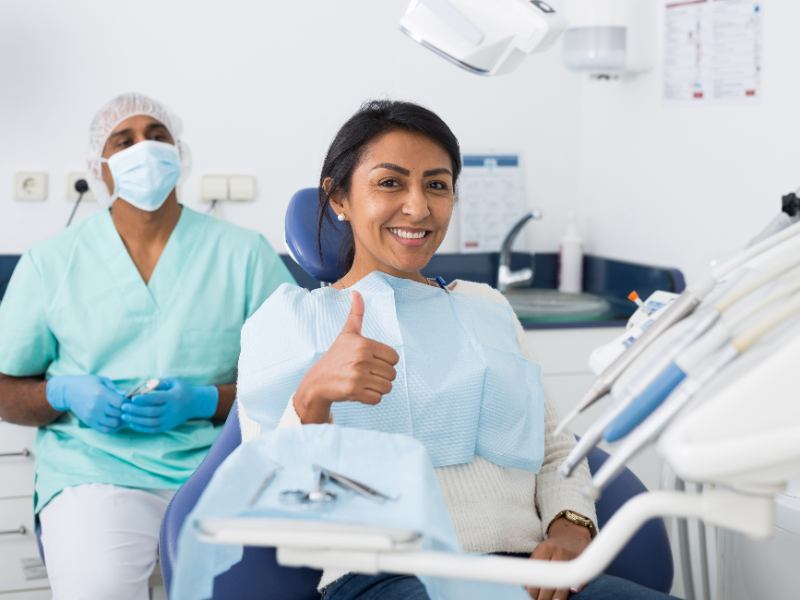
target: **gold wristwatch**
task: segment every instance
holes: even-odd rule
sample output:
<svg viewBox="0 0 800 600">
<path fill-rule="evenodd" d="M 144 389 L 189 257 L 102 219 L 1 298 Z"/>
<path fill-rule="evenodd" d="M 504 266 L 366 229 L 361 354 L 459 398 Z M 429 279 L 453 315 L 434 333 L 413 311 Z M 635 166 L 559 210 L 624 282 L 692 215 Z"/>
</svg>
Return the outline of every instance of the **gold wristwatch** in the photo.
<svg viewBox="0 0 800 600">
<path fill-rule="evenodd" d="M 557 520 L 562 517 L 572 523 L 586 528 L 589 530 L 591 538 L 594 538 L 597 533 L 597 529 L 593 521 L 589 518 L 577 512 L 568 509 L 557 513 L 548 526 L 547 531 L 549 533 L 550 526 Z"/>
</svg>

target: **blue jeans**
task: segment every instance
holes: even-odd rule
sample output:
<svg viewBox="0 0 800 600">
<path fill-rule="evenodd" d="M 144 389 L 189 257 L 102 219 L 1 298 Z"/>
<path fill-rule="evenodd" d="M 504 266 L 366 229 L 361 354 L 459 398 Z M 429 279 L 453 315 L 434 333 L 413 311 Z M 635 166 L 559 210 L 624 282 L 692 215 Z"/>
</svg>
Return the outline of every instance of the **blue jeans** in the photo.
<svg viewBox="0 0 800 600">
<path fill-rule="evenodd" d="M 413 576 L 384 574 L 372 575 L 355 574 L 351 573 L 334 582 L 323 591 L 322 600 L 430 600 L 425 588 L 419 579 Z M 673 597 L 626 580 L 607 575 L 601 575 L 586 586 L 580 593 L 571 595 L 569 600 L 675 600 Z"/>
</svg>

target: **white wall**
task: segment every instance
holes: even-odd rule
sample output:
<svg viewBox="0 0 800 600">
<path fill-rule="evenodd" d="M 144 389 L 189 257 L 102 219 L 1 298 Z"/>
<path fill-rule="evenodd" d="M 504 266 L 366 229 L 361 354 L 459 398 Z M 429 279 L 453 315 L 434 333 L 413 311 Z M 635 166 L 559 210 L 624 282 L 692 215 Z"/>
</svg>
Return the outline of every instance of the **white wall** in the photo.
<svg viewBox="0 0 800 600">
<path fill-rule="evenodd" d="M 800 3 L 783 0 L 764 0 L 763 98 L 750 105 L 669 106 L 662 99 L 661 67 L 631 82 L 601 82 L 582 79 L 580 118 L 580 191 L 577 208 L 583 219 L 582 228 L 591 251 L 601 255 L 681 267 L 690 281 L 703 275 L 710 260 L 723 257 L 740 247 L 779 211 L 781 195 L 800 187 L 800 147 L 796 141 L 800 132 L 800 71 L 797 67 L 796 24 L 800 18 Z"/>
<path fill-rule="evenodd" d="M 204 173 L 248 173 L 258 177 L 259 197 L 254 204 L 223 206 L 217 213 L 225 219 L 263 231 L 276 248 L 282 249 L 282 223 L 285 206 L 293 191 L 316 183 L 324 152 L 340 124 L 368 97 L 406 98 L 432 107 L 451 125 L 465 150 L 519 150 L 526 160 L 530 203 L 554 215 L 575 198 L 577 191 L 579 80 L 562 70 L 558 53 L 533 57 L 511 77 L 481 79 L 451 66 L 399 33 L 398 24 L 407 0 L 311 0 L 291 2 L 139 0 L 135 2 L 2 0 L 0 8 L 0 253 L 18 252 L 62 229 L 71 208 L 64 191 L 66 172 L 82 169 L 88 124 L 95 110 L 106 100 L 123 91 L 138 90 L 163 100 L 181 116 L 194 159 L 193 173 L 182 189 L 183 202 L 196 207 L 200 175 Z M 49 172 L 51 192 L 47 202 L 30 205 L 11 200 L 13 171 L 38 170 Z M 558 231 L 538 223 L 531 227 L 539 248 L 554 248 Z M 451 234 L 442 249 L 455 251 L 455 238 Z M 78 214 L 82 218 L 98 207 L 86 205 Z"/>
</svg>

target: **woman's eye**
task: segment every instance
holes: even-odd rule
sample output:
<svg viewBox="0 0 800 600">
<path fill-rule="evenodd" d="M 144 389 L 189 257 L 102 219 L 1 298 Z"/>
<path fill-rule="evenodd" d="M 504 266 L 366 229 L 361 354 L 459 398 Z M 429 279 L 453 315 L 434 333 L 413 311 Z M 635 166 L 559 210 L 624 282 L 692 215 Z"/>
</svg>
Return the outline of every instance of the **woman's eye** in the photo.
<svg viewBox="0 0 800 600">
<path fill-rule="evenodd" d="M 130 139 L 119 139 L 115 145 L 115 147 L 120 148 L 124 148 L 130 146 L 132 142 Z"/>
<path fill-rule="evenodd" d="M 379 185 L 382 187 L 391 188 L 395 188 L 399 186 L 399 182 L 395 179 L 391 178 L 388 179 L 380 180 Z"/>
<path fill-rule="evenodd" d="M 446 191 L 450 188 L 449 187 L 447 183 L 442 181 L 433 181 L 428 185 L 433 189 L 439 191 Z"/>
</svg>

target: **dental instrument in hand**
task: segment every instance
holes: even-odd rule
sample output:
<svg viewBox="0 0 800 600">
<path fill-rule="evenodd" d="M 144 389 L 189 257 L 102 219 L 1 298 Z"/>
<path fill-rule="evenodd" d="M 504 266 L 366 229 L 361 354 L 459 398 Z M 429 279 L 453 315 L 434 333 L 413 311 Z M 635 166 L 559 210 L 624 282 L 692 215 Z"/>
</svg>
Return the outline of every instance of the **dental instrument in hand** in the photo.
<svg viewBox="0 0 800 600">
<path fill-rule="evenodd" d="M 137 395 L 142 395 L 151 392 L 156 389 L 160 382 L 160 380 L 156 378 L 152 378 L 130 389 L 126 394 L 126 398 L 130 399 Z"/>
<path fill-rule="evenodd" d="M 346 489 L 353 491 L 370 499 L 380 502 L 387 500 L 398 500 L 400 495 L 390 496 L 371 487 L 365 484 L 321 466 L 315 464 L 313 467 L 328 479 Z"/>
<path fill-rule="evenodd" d="M 724 368 L 746 352 L 764 336 L 800 313 L 800 294 L 796 293 L 796 286 L 795 293 L 787 302 L 741 334 L 737 336 L 720 350 L 710 363 L 699 369 L 696 374 L 692 374 L 640 425 L 627 438 L 594 475 L 589 493 L 596 497 L 603 488 L 622 471 L 626 462 L 660 434 L 677 414 Z"/>
<path fill-rule="evenodd" d="M 555 433 L 560 433 L 575 417 L 608 393 L 616 381 L 630 366 L 638 356 L 668 329 L 694 312 L 704 299 L 713 291 L 717 284 L 745 265 L 760 258 L 765 254 L 782 256 L 798 255 L 792 240 L 800 231 L 800 221 L 759 242 L 743 250 L 727 261 L 713 267 L 710 276 L 698 285 L 689 287 L 669 306 L 664 310 L 664 314 L 611 364 L 598 377 L 576 406 L 557 426 Z"/>
</svg>

